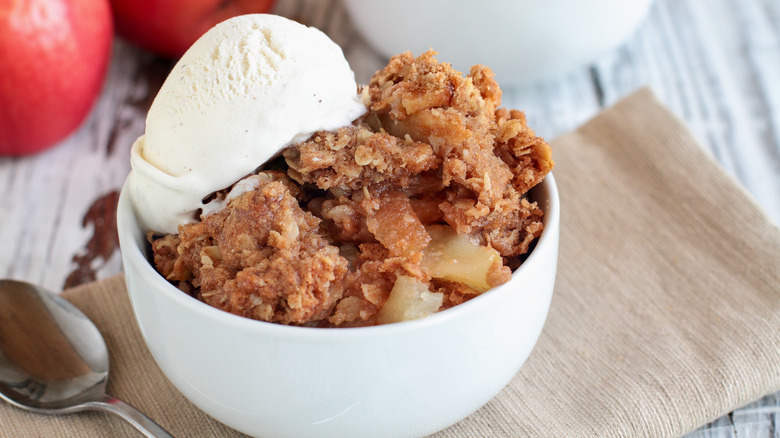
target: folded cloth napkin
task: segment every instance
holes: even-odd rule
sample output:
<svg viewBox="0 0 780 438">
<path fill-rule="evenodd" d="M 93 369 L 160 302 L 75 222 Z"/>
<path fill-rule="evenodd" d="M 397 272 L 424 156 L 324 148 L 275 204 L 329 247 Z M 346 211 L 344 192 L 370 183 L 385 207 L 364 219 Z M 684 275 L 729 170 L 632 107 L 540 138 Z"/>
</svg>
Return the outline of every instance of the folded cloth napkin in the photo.
<svg viewBox="0 0 780 438">
<path fill-rule="evenodd" d="M 529 436 L 586 437 L 678 436 L 780 387 L 780 231 L 734 182 L 699 147 L 684 126 L 656 101 L 650 92 L 643 89 L 600 114 L 579 129 L 552 142 L 562 207 L 561 242 L 557 282 L 549 317 L 536 349 L 515 378 L 495 399 L 463 421 L 435 435 L 441 437 Z M 109 393 L 143 410 L 176 436 L 241 436 L 208 417 L 182 397 L 159 371 L 144 345 L 120 276 L 64 292 L 65 296 L 83 310 L 105 334 L 111 357 Z M 99 412 L 56 417 L 41 417 L 0 403 L 0 436 L 83 437 L 138 436 L 128 425 Z"/>
</svg>

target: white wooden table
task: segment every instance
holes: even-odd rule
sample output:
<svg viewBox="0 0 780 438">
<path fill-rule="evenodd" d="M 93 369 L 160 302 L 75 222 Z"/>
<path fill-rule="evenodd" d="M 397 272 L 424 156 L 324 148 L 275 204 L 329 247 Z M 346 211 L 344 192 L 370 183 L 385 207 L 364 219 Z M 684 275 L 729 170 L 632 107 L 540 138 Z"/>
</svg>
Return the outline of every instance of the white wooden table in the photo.
<svg viewBox="0 0 780 438">
<path fill-rule="evenodd" d="M 706 150 L 762 205 L 774 222 L 780 224 L 780 0 L 658 0 L 637 32 L 618 49 L 567 75 L 531 85 L 504 90 L 504 106 L 526 110 L 530 125 L 547 140 L 573 129 L 600 111 L 638 88 L 648 85 L 666 106 L 685 121 Z M 0 276 L 36 282 L 56 291 L 122 272 L 114 226 L 116 196 L 129 170 L 129 148 L 135 138 L 143 132 L 146 110 L 172 64 L 117 40 L 107 83 L 91 116 L 79 131 L 46 153 L 21 159 L 0 158 L 0 190 L 3 207 L 0 211 Z M 365 81 L 387 61 L 371 49 L 353 27 L 338 0 L 279 0 L 276 12 L 323 29 L 343 47 L 360 83 Z M 691 433 L 688 437 L 780 437 L 780 393 L 767 397 Z"/>
</svg>

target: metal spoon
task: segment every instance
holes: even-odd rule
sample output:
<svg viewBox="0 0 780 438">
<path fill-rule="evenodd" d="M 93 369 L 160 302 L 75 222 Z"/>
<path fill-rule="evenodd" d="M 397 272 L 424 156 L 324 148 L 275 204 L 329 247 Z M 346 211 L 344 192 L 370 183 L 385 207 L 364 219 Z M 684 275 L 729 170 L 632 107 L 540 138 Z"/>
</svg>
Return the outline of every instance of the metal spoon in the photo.
<svg viewBox="0 0 780 438">
<path fill-rule="evenodd" d="M 173 437 L 167 431 L 135 408 L 105 393 L 109 370 L 108 350 L 100 333 L 90 320 L 74 306 L 64 299 L 37 286 L 13 280 L 0 280 L 0 398 L 20 408 L 43 414 L 65 414 L 88 410 L 106 411 L 118 415 L 148 437 Z"/>
</svg>

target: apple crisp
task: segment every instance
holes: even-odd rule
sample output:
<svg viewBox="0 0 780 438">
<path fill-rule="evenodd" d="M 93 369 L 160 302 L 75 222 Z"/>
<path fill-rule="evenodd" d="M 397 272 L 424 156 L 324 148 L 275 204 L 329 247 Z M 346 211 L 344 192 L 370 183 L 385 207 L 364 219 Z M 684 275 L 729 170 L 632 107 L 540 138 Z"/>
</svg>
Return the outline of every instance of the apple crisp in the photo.
<svg viewBox="0 0 780 438">
<path fill-rule="evenodd" d="M 542 209 L 525 196 L 553 167 L 550 147 L 528 127 L 523 112 L 501 108 L 501 91 L 489 68 L 475 65 L 466 77 L 435 58 L 431 50 L 416 58 L 407 52 L 396 56 L 360 90 L 369 112 L 348 126 L 329 132 L 318 132 L 306 141 L 286 147 L 277 170 L 260 169 L 256 174 L 213 197 L 220 207 L 203 212 L 199 222 L 180 226 L 177 235 L 150 236 L 154 264 L 159 272 L 184 291 L 217 308 L 250 318 L 284 324 L 320 327 L 353 327 L 389 323 L 422 317 L 456 305 L 509 280 L 512 270 L 543 230 Z"/>
</svg>

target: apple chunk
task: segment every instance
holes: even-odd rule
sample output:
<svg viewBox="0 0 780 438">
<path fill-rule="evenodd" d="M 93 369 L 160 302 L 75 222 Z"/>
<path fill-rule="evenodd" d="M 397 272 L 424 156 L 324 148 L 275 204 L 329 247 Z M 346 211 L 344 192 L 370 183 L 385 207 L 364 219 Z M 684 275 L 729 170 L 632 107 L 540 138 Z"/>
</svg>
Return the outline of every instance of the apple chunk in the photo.
<svg viewBox="0 0 780 438">
<path fill-rule="evenodd" d="M 481 293 L 504 281 L 497 281 L 501 276 L 495 274 L 500 272 L 503 267 L 501 255 L 491 247 L 477 245 L 473 243 L 464 236 L 457 234 L 451 227 L 444 225 L 434 225 L 426 228 L 431 238 L 431 243 L 424 249 L 422 264 L 432 277 L 461 283 Z"/>
<path fill-rule="evenodd" d="M 422 250 L 427 246 L 430 240 L 425 228 L 414 211 L 409 199 L 403 193 L 396 191 L 389 191 L 381 195 L 378 210 L 370 212 L 366 220 L 366 226 L 379 242 L 383 244 L 393 256 L 402 255 L 409 256 Z"/>
<path fill-rule="evenodd" d="M 423 318 L 438 311 L 443 302 L 443 293 L 429 292 L 427 284 L 415 278 L 407 276 L 401 275 L 397 278 L 388 298 L 378 316 L 378 323 L 385 324 Z"/>
</svg>

